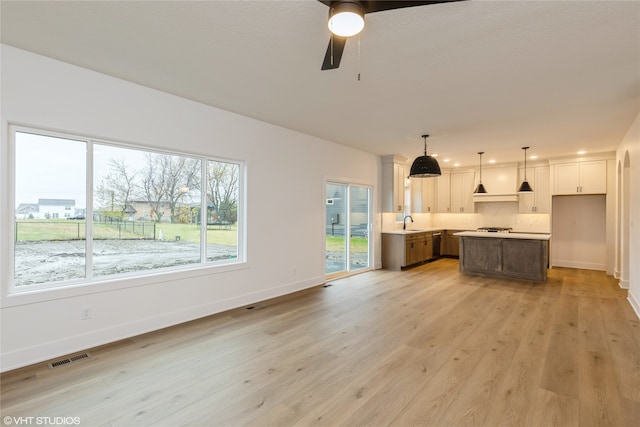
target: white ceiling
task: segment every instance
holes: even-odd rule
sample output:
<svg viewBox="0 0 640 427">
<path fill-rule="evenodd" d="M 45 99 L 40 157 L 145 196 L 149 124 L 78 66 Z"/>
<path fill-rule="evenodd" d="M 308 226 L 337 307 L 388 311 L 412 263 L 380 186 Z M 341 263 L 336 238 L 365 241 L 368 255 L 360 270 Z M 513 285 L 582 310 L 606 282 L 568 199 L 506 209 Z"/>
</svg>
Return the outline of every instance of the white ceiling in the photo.
<svg viewBox="0 0 640 427">
<path fill-rule="evenodd" d="M 468 167 L 478 164 L 477 151 L 486 151 L 483 161 L 511 162 L 523 160 L 522 146 L 531 146 L 529 153 L 545 158 L 574 154 L 579 149 L 595 152 L 614 151 L 640 110 L 640 1 L 499 1 L 477 0 L 407 8 L 368 14 L 362 35 L 348 41 L 339 70 L 320 71 L 329 36 L 326 26 L 328 8 L 317 0 L 243 1 L 44 1 L 1 1 L 1 41 L 7 44 L 315 136 L 382 155 L 397 154 L 412 158 L 423 152 L 421 133 L 430 133 L 429 152 L 439 154 L 440 163 L 447 157 Z"/>
</svg>

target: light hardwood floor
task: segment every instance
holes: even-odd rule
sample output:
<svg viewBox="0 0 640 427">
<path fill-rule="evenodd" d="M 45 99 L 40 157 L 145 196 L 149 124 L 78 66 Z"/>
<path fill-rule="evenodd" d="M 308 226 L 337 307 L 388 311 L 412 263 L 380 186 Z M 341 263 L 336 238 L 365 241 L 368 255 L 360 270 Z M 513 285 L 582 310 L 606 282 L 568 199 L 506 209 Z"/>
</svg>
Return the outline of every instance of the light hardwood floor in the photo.
<svg viewBox="0 0 640 427">
<path fill-rule="evenodd" d="M 53 369 L 41 364 L 2 374 L 2 417 L 79 417 L 82 426 L 184 425 L 199 426 L 245 425 L 448 426 L 640 426 L 640 324 L 615 280 L 600 272 L 559 268 L 550 269 L 547 284 L 463 275 L 459 273 L 457 260 L 443 259 L 404 272 L 374 271 L 330 282 L 331 286 L 315 288 L 262 303 L 251 310 L 239 309 L 90 350 L 91 358 Z"/>
</svg>

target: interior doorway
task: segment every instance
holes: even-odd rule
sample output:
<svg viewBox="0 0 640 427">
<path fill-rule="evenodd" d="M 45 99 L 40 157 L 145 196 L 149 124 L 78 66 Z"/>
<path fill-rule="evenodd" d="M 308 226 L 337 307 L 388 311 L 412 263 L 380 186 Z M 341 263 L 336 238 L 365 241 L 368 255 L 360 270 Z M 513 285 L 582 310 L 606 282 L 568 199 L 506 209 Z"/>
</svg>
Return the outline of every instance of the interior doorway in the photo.
<svg viewBox="0 0 640 427">
<path fill-rule="evenodd" d="M 370 269 L 371 242 L 370 238 L 371 222 L 371 189 L 368 187 L 345 183 L 328 182 L 326 186 L 325 215 L 325 267 L 327 278 L 339 277 L 363 270 Z"/>
</svg>

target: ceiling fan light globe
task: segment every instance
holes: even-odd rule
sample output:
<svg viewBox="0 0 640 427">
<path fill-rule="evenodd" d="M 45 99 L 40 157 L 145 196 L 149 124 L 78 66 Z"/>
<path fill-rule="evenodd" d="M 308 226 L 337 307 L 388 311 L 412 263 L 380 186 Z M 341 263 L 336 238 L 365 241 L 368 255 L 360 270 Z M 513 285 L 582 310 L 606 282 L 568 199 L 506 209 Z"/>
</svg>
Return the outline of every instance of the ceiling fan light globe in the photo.
<svg viewBox="0 0 640 427">
<path fill-rule="evenodd" d="M 354 36 L 361 32 L 364 27 L 364 14 L 359 5 L 352 3 L 342 3 L 331 9 L 329 15 L 328 27 L 331 32 L 337 36 L 346 37 Z"/>
</svg>

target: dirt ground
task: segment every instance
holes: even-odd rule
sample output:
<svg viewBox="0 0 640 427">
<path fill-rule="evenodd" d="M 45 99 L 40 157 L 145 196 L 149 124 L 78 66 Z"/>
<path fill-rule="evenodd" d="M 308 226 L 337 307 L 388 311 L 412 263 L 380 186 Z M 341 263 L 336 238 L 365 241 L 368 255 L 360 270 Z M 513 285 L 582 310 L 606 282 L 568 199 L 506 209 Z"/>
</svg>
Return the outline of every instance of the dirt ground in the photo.
<svg viewBox="0 0 640 427">
<path fill-rule="evenodd" d="M 105 277 L 117 274 L 200 263 L 200 248 L 199 244 L 179 241 L 139 240 L 95 240 L 93 250 L 93 277 Z M 85 278 L 85 242 L 81 240 L 61 241 L 17 242 L 15 248 L 15 282 L 16 286 Z M 207 258 L 211 261 L 226 259 L 236 256 L 236 247 L 221 245 L 207 245 Z M 345 254 L 340 252 L 327 252 L 326 273 L 345 270 Z M 352 254 L 351 270 L 363 268 L 368 265 L 367 254 Z"/>
<path fill-rule="evenodd" d="M 200 261 L 200 244 L 177 241 L 139 240 L 95 240 L 93 250 L 93 277 L 101 277 L 123 273 L 148 270 L 196 263 Z M 17 242 L 15 249 L 15 286 L 75 279 L 85 277 L 85 242 L 81 240 L 67 241 Z M 210 261 L 229 258 L 236 255 L 236 247 L 221 245 L 207 245 L 207 257 Z"/>
</svg>

